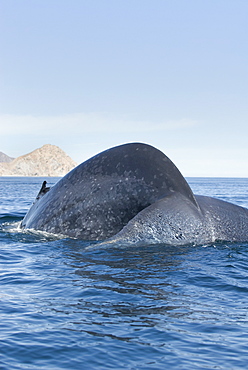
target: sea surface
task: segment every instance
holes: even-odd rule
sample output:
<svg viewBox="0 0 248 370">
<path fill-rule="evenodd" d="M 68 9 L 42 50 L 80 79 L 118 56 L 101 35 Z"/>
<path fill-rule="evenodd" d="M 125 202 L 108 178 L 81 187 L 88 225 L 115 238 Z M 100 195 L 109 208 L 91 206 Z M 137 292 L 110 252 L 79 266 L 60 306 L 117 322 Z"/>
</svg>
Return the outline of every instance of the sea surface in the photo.
<svg viewBox="0 0 248 370">
<path fill-rule="evenodd" d="M 211 245 L 175 247 L 163 245 L 140 247 L 117 248 L 113 247 L 86 249 L 89 243 L 67 238 L 63 239 L 19 230 L 18 225 L 34 200 L 42 184 L 43 178 L 10 178 L 0 177 L 0 366 L 0 370 L 39 369 L 53 370 L 66 369 L 145 369 L 190 369 L 248 369 L 248 243 L 216 243 Z M 220 178 L 187 178 L 195 193 L 213 196 L 248 208 L 248 179 Z M 58 178 L 48 178 L 48 185 L 55 183 Z"/>
</svg>

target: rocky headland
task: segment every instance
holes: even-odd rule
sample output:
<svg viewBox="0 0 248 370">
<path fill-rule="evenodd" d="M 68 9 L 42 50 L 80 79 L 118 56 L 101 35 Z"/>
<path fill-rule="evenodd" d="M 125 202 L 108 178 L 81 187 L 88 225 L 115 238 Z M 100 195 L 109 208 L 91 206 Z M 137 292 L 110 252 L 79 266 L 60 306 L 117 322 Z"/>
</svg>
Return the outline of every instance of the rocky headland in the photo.
<svg viewBox="0 0 248 370">
<path fill-rule="evenodd" d="M 56 146 L 50 144 L 46 144 L 40 148 L 35 150 L 30 153 L 26 154 L 14 159 L 0 152 L 0 176 L 44 176 L 50 176 L 59 177 L 63 176 L 71 170 L 77 165 L 63 150 Z"/>
<path fill-rule="evenodd" d="M 8 163 L 14 160 L 14 158 L 10 157 L 4 153 L 2 152 L 0 152 L 0 163 Z"/>
</svg>

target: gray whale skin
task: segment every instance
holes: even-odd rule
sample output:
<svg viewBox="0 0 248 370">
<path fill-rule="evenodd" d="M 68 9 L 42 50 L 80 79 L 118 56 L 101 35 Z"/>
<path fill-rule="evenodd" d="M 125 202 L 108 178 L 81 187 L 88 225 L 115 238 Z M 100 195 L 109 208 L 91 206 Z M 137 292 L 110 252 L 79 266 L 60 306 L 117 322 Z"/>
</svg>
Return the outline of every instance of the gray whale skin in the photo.
<svg viewBox="0 0 248 370">
<path fill-rule="evenodd" d="M 38 196 L 21 223 L 22 228 L 42 231 L 90 241 L 103 241 L 110 244 L 115 243 L 126 245 L 163 243 L 171 245 L 202 244 L 218 241 L 243 242 L 248 240 L 248 209 L 220 200 L 206 196 L 194 195 L 188 184 L 172 161 L 157 149 L 149 145 L 140 143 L 128 143 L 107 150 L 95 156 L 78 166 L 61 179 L 52 188 L 47 188 L 44 182 Z"/>
</svg>

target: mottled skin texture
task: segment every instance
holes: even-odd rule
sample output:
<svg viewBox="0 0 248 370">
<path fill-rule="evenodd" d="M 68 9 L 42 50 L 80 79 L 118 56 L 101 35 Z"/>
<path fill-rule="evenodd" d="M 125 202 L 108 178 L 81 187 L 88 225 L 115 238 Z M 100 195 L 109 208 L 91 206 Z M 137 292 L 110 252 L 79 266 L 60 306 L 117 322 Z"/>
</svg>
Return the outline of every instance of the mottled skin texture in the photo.
<svg viewBox="0 0 248 370">
<path fill-rule="evenodd" d="M 196 195 L 195 197 L 198 203 L 199 207 L 197 207 L 186 197 L 177 192 L 156 202 L 143 210 L 134 217 L 119 233 L 108 240 L 106 244 L 120 244 L 129 245 L 140 244 L 138 245 L 163 243 L 173 245 L 178 245 L 193 244 L 197 245 L 219 241 L 233 241 L 237 242 L 248 241 L 248 210 L 242 207 L 214 198 Z"/>
<path fill-rule="evenodd" d="M 99 154 L 78 166 L 63 178 L 49 190 L 43 185 L 39 195 L 22 222 L 22 227 L 88 240 L 105 240 L 109 238 L 108 242 L 134 243 L 163 243 L 175 245 L 193 243 L 199 244 L 216 240 L 243 241 L 248 241 L 248 210 L 210 197 L 194 196 L 187 182 L 173 163 L 160 151 L 148 145 L 139 143 L 131 143 L 112 148 Z"/>
<path fill-rule="evenodd" d="M 162 152 L 148 145 L 136 143 L 116 147 L 103 152 L 83 163 L 69 173 L 42 196 L 40 195 L 23 220 L 22 227 L 75 237 L 87 240 L 103 240 L 116 234 L 140 211 L 161 198 L 179 190 L 194 202 L 194 196 L 186 181 L 172 162 Z"/>
</svg>

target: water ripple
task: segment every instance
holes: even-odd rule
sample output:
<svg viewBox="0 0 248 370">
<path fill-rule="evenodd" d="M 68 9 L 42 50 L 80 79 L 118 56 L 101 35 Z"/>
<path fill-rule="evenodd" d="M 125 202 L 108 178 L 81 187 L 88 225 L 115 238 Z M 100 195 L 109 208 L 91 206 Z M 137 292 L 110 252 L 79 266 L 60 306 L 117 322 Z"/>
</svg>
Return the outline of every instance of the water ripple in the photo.
<svg viewBox="0 0 248 370">
<path fill-rule="evenodd" d="M 89 244 L 81 241 L 18 230 L 17 226 L 23 211 L 19 214 L 17 201 L 9 212 L 2 212 L 0 222 L 0 301 L 0 335 L 1 339 L 0 358 L 0 368 L 5 370 L 42 369 L 144 369 L 246 369 L 248 359 L 248 344 L 247 340 L 248 320 L 248 243 L 221 243 L 205 246 L 170 247 L 161 245 L 144 247 L 112 248 L 98 248 L 86 249 Z M 210 192 L 212 184 L 202 183 Z M 200 189 L 201 183 L 196 181 L 196 186 Z M 238 200 L 244 201 L 237 194 Z M 24 190 L 29 186 L 26 182 Z"/>
</svg>

